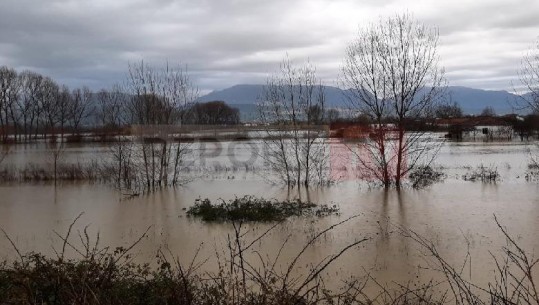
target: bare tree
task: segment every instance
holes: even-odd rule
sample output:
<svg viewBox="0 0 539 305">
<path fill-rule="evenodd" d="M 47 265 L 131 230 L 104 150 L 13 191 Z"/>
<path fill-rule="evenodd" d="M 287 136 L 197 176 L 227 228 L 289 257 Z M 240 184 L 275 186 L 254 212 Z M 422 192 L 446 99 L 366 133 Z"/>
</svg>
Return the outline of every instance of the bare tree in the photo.
<svg viewBox="0 0 539 305">
<path fill-rule="evenodd" d="M 60 111 L 59 102 L 60 88 L 50 77 L 45 77 L 41 85 L 40 102 L 40 106 L 42 116 L 43 116 L 44 132 L 45 138 L 48 131 L 53 132 L 60 120 Z"/>
<path fill-rule="evenodd" d="M 435 110 L 435 114 L 436 118 L 459 118 L 463 116 L 463 112 L 462 109 L 459 104 L 454 101 L 450 100 L 446 102 L 439 105 Z"/>
<path fill-rule="evenodd" d="M 443 70 L 438 67 L 437 45 L 438 41 L 438 31 L 416 21 L 410 15 L 400 15 L 395 17 L 382 20 L 360 31 L 356 39 L 348 46 L 342 71 L 342 83 L 348 90 L 348 99 L 353 106 L 369 117 L 372 123 L 369 127 L 371 136 L 362 149 L 366 154 L 358 157 L 362 167 L 387 187 L 394 185 L 399 189 L 403 177 L 419 163 L 431 150 L 427 142 L 421 136 L 425 133 L 407 130 L 408 125 L 431 115 L 437 100 L 442 95 Z"/>
<path fill-rule="evenodd" d="M 321 169 L 320 164 L 325 161 L 325 146 L 321 141 L 324 132 L 317 124 L 323 121 L 323 117 L 325 110 L 325 97 L 324 88 L 317 77 L 315 68 L 309 62 L 298 68 L 293 66 L 287 57 L 281 64 L 279 73 L 270 77 L 267 81 L 262 95 L 259 102 L 259 118 L 264 124 L 267 135 L 264 141 L 264 159 L 271 169 L 279 175 L 281 179 L 289 186 L 298 185 L 310 186 L 314 177 L 322 177 L 316 172 Z"/>
<path fill-rule="evenodd" d="M 103 89 L 97 93 L 98 110 L 95 113 L 97 117 L 97 123 L 104 127 L 111 127 L 116 128 L 121 126 L 125 124 L 127 117 L 125 113 L 126 101 L 125 99 L 126 95 L 122 93 L 122 89 L 119 85 L 115 85 L 109 90 Z"/>
<path fill-rule="evenodd" d="M 139 158 L 141 162 L 132 162 L 139 166 L 139 171 L 142 175 L 145 190 L 152 190 L 158 187 L 177 184 L 179 177 L 179 170 L 185 150 L 185 143 L 175 142 L 172 131 L 174 126 L 182 123 L 182 116 L 186 107 L 192 103 L 197 96 L 198 91 L 191 82 L 189 76 L 183 67 L 179 66 L 173 68 L 168 65 L 162 69 L 157 69 L 144 63 L 144 62 L 129 65 L 127 92 L 131 98 L 127 105 L 131 123 L 136 125 L 140 142 L 140 150 L 136 150 L 133 154 L 135 158 Z"/>
<path fill-rule="evenodd" d="M 537 40 L 535 46 L 530 49 L 523 58 L 519 72 L 519 78 L 524 90 L 527 91 L 519 100 L 520 104 L 524 104 L 524 108 L 530 109 L 532 113 L 537 114 L 539 113 L 539 40 Z M 535 152 L 531 156 L 531 163 L 537 165 L 538 165 L 539 153 Z"/>
<path fill-rule="evenodd" d="M 526 107 L 530 109 L 535 113 L 539 113 L 539 40 L 538 40 L 535 47 L 529 50 L 522 60 L 521 67 L 519 73 L 519 78 L 521 83 L 524 87 L 523 89 L 529 93 L 524 97 L 522 99 Z"/>
<path fill-rule="evenodd" d="M 44 106 L 49 95 L 49 89 L 52 84 L 48 78 L 40 76 L 39 78 L 35 80 L 36 84 L 36 99 L 32 108 L 32 120 L 34 120 L 35 129 L 34 139 L 37 139 L 40 132 L 40 128 L 46 127 L 46 121 L 44 117 L 45 110 L 44 112 L 45 107 Z"/>
<path fill-rule="evenodd" d="M 65 127 L 68 125 L 71 114 L 71 107 L 73 104 L 72 97 L 69 88 L 65 85 L 63 85 L 58 93 L 55 104 L 53 104 L 56 109 L 57 120 L 60 127 L 61 139 L 63 140 L 65 132 Z"/>
<path fill-rule="evenodd" d="M 53 172 L 54 185 L 56 186 L 57 185 L 58 175 L 58 167 L 61 163 L 64 151 L 65 150 L 64 143 L 52 143 L 48 145 L 49 154 L 50 152 L 49 158 L 52 166 Z"/>
<path fill-rule="evenodd" d="M 15 131 L 16 136 L 17 119 L 15 109 L 17 100 L 18 100 L 20 92 L 20 81 L 17 72 L 13 69 L 2 66 L 0 69 L 0 135 L 3 142 L 7 142 L 9 135 L 9 129 L 13 128 Z"/>
<path fill-rule="evenodd" d="M 37 128 L 38 122 L 41 112 L 39 99 L 40 99 L 43 77 L 36 73 L 29 71 L 25 71 L 19 74 L 22 88 L 21 91 L 21 95 L 17 102 L 17 106 L 22 126 L 22 132 L 25 136 L 25 140 L 28 140 L 33 128 Z"/>
<path fill-rule="evenodd" d="M 483 116 L 490 116 L 488 117 L 496 116 L 496 113 L 493 107 L 491 106 L 487 106 L 481 111 L 480 115 Z"/>
<path fill-rule="evenodd" d="M 0 72 L 0 140 L 5 141 L 9 138 L 15 141 L 23 140 L 28 141 L 33 133 L 36 139 L 39 132 L 45 135 L 49 132 L 60 132 L 62 136 L 69 127 L 74 133 L 79 131 L 80 126 L 91 113 L 93 109 L 91 101 L 92 93 L 86 86 L 71 92 L 67 86 L 60 86 L 52 79 L 31 71 L 25 71 L 19 73 L 13 69 L 2 66 Z"/>
<path fill-rule="evenodd" d="M 114 135 L 114 142 L 110 147 L 110 153 L 113 161 L 111 168 L 113 169 L 117 187 L 121 189 L 136 191 L 140 190 L 135 171 L 133 153 L 135 145 L 130 138 L 119 132 L 121 127 L 128 123 L 127 106 L 127 96 L 120 85 L 116 84 L 110 89 L 102 89 L 96 94 L 97 104 L 97 108 L 94 113 L 97 124 L 104 128 L 104 137 Z"/>
<path fill-rule="evenodd" d="M 91 104 L 92 92 L 88 87 L 84 86 L 82 89 L 78 88 L 74 89 L 71 95 L 70 104 L 68 107 L 68 114 L 70 123 L 73 130 L 73 134 L 78 133 L 81 123 L 92 114 L 93 109 Z"/>
</svg>

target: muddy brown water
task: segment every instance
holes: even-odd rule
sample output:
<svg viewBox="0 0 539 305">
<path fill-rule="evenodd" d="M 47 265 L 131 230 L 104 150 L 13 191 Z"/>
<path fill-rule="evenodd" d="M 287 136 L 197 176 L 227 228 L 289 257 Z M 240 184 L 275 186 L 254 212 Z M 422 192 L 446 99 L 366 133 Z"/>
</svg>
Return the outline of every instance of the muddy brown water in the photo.
<svg viewBox="0 0 539 305">
<path fill-rule="evenodd" d="M 411 229 L 433 242 L 448 261 L 458 266 L 470 251 L 472 260 L 467 276 L 482 285 L 494 277 L 494 265 L 489 253 L 499 254 L 506 241 L 494 220 L 494 214 L 525 250 L 539 256 L 539 183 L 526 181 L 524 177 L 531 153 L 537 149 L 534 144 L 510 143 L 445 143 L 435 163 L 447 173 L 445 181 L 421 190 L 385 191 L 352 181 L 343 181 L 332 186 L 301 191 L 301 196 L 318 203 L 338 204 L 341 214 L 322 218 L 292 218 L 279 225 L 253 247 L 265 259 L 274 259 L 281 245 L 286 242 L 277 266 L 284 269 L 312 236 L 331 225 L 355 215 L 354 219 L 330 231 L 308 249 L 298 265 L 297 275 L 305 273 L 309 267 L 335 253 L 353 241 L 364 238 L 369 240 L 350 250 L 327 270 L 329 282 L 336 286 L 351 276 L 371 276 L 384 283 L 426 280 L 440 275 L 429 269 L 429 261 L 418 244 L 398 233 L 398 227 Z M 273 198 L 293 198 L 298 196 L 297 191 L 289 191 L 267 181 L 260 170 L 210 171 L 218 165 L 225 167 L 232 153 L 240 160 L 250 160 L 252 144 L 222 143 L 218 154 L 214 147 L 206 144 L 193 150 L 212 156 L 206 160 L 209 172 L 185 186 L 161 191 L 127 200 L 116 189 L 100 184 L 66 183 L 56 186 L 49 184 L 6 184 L 0 186 L 0 226 L 12 239 L 22 252 L 37 251 L 50 255 L 62 245 L 54 231 L 64 235 L 75 216 L 84 213 L 74 227 L 75 233 L 87 226 L 93 238 L 99 233 L 101 246 L 126 246 L 135 241 L 149 228 L 148 234 L 134 250 L 135 260 L 142 262 L 153 261 L 158 249 L 165 249 L 185 262 L 190 262 L 199 247 L 198 261 L 209 260 L 200 268 L 214 271 L 216 254 L 225 252 L 227 239 L 233 232 L 231 224 L 209 224 L 186 217 L 186 210 L 197 198 L 230 199 L 236 196 L 251 195 Z M 14 147 L 5 164 L 16 166 L 31 162 L 47 162 L 44 156 L 45 146 L 37 144 Z M 496 184 L 463 181 L 461 176 L 480 163 L 498 168 L 502 179 Z M 66 148 L 65 160 L 86 161 L 95 158 L 106 158 L 107 146 L 81 145 Z M 0 259 L 16 259 L 16 253 L 6 238 L 0 236 Z M 252 224 L 245 227 L 250 233 L 245 238 L 250 240 L 268 228 L 269 224 Z M 249 260 L 258 265 L 258 256 L 249 250 Z M 73 241 L 76 245 L 78 238 L 73 234 Z"/>
</svg>

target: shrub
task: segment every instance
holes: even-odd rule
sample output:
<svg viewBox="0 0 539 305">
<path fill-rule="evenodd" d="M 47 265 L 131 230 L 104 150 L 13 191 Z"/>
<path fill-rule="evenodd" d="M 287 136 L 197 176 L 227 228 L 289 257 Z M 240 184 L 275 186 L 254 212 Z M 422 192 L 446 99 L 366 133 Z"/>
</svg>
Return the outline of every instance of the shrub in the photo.
<svg viewBox="0 0 539 305">
<path fill-rule="evenodd" d="M 311 202 L 303 202 L 299 199 L 290 201 L 290 200 L 283 201 L 269 200 L 252 196 L 245 196 L 240 198 L 236 198 L 227 202 L 221 199 L 219 203 L 213 205 L 209 199 L 197 200 L 194 206 L 190 207 L 187 212 L 188 216 L 200 217 L 203 221 L 260 221 L 264 222 L 271 221 L 281 221 L 289 217 L 294 216 L 310 215 L 323 216 L 338 213 L 338 209 L 336 205 L 331 206 L 323 205 L 319 206 Z"/>
<path fill-rule="evenodd" d="M 471 181 L 476 182 L 474 181 L 487 182 L 496 182 L 499 180 L 500 176 L 498 172 L 496 167 L 491 166 L 487 167 L 482 164 L 475 169 L 474 170 L 463 175 L 463 179 L 466 181 Z"/>
<path fill-rule="evenodd" d="M 421 188 L 426 187 L 432 184 L 440 181 L 444 179 L 445 175 L 441 172 L 434 169 L 430 166 L 420 166 L 416 168 L 410 173 L 409 177 L 412 183 L 412 187 L 417 188 Z"/>
</svg>

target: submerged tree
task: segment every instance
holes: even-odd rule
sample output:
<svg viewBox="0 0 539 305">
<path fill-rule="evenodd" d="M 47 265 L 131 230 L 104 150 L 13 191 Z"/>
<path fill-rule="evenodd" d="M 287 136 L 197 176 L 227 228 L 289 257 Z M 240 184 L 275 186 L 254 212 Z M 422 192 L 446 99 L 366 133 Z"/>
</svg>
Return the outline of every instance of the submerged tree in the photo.
<svg viewBox="0 0 539 305">
<path fill-rule="evenodd" d="M 45 77 L 42 83 L 40 98 L 40 104 L 42 112 L 43 120 L 43 129 L 44 137 L 46 137 L 48 132 L 53 133 L 55 128 L 58 124 L 60 115 L 58 98 L 60 94 L 60 87 L 53 79 L 49 77 Z"/>
<path fill-rule="evenodd" d="M 523 95 L 521 99 L 524 103 L 524 107 L 530 110 L 535 115 L 539 114 L 539 40 L 537 40 L 535 47 L 531 48 L 523 58 L 522 61 L 519 76 L 520 81 L 523 86 L 525 91 L 528 91 L 527 94 Z M 536 151 L 531 154 L 530 158 L 531 164 L 537 167 L 539 164 L 539 152 Z M 521 132 L 521 139 L 523 139 L 523 135 Z"/>
<path fill-rule="evenodd" d="M 43 76 L 34 72 L 29 71 L 25 71 L 18 75 L 21 79 L 21 87 L 22 85 L 21 95 L 18 101 L 17 107 L 20 114 L 20 125 L 22 125 L 22 134 L 24 134 L 26 140 L 28 140 L 33 129 L 36 129 L 36 133 L 39 126 L 39 121 L 41 117 L 42 108 L 40 102 L 40 98 L 42 94 L 42 90 Z"/>
<path fill-rule="evenodd" d="M 122 127 L 127 121 L 127 115 L 125 112 L 127 95 L 123 94 L 121 85 L 115 85 L 110 89 L 102 89 L 96 94 L 97 100 L 97 110 L 94 112 L 96 123 L 107 129 Z"/>
<path fill-rule="evenodd" d="M 71 95 L 70 104 L 68 107 L 68 116 L 70 125 L 73 129 L 73 133 L 77 133 L 80 132 L 80 128 L 86 119 L 92 115 L 93 111 L 95 111 L 91 104 L 92 92 L 88 87 L 84 86 L 81 88 L 77 88 L 73 90 Z"/>
<path fill-rule="evenodd" d="M 181 66 L 158 69 L 147 64 L 141 62 L 129 65 L 127 93 L 130 97 L 126 105 L 129 116 L 129 123 L 135 126 L 135 131 L 138 136 L 139 142 L 129 155 L 138 160 L 129 162 L 138 167 L 135 172 L 140 174 L 138 186 L 145 190 L 152 190 L 159 187 L 178 184 L 180 166 L 187 146 L 174 139 L 174 126 L 182 123 L 185 110 L 195 99 L 198 91 L 191 82 L 188 74 Z"/>
<path fill-rule="evenodd" d="M 19 98 L 20 92 L 20 80 L 16 71 L 12 69 L 2 66 L 0 69 L 0 135 L 2 142 L 6 142 L 8 140 L 9 132 L 9 128 L 16 128 L 17 117 L 15 110 L 16 103 Z"/>
<path fill-rule="evenodd" d="M 523 98 L 526 108 L 530 109 L 535 113 L 539 113 L 539 40 L 538 40 L 535 47 L 529 50 L 527 54 L 523 57 L 519 74 L 520 81 L 524 87 L 523 89 L 529 93 Z"/>
<path fill-rule="evenodd" d="M 66 85 L 60 85 L 52 79 L 35 72 L 26 70 L 19 73 L 15 70 L 4 66 L 0 66 L 0 140 L 21 141 L 36 139 L 40 133 L 45 137 L 49 134 L 60 134 L 62 139 L 67 129 L 75 134 L 80 132 L 82 126 L 93 127 L 88 119 L 93 112 L 92 93 L 89 88 L 85 87 L 70 90 Z M 56 137 L 51 137 L 51 140 L 56 140 Z"/>
<path fill-rule="evenodd" d="M 280 177 L 288 186 L 299 185 L 309 186 L 315 181 L 322 182 L 326 155 L 325 146 L 321 143 L 324 130 L 316 126 L 323 121 L 325 109 L 325 97 L 324 88 L 317 77 L 315 68 L 309 63 L 295 68 L 287 57 L 280 65 L 280 72 L 268 78 L 259 102 L 259 117 L 265 128 L 266 136 L 264 142 L 264 152 L 263 156 L 266 162 Z"/>
<path fill-rule="evenodd" d="M 394 185 L 399 189 L 403 179 L 420 161 L 428 162 L 427 157 L 434 149 L 433 145 L 422 137 L 425 133 L 408 130 L 409 125 L 432 115 L 435 106 L 443 91 L 443 70 L 438 67 L 438 30 L 421 24 L 408 15 L 402 15 L 383 20 L 360 31 L 357 37 L 347 48 L 342 73 L 343 84 L 348 90 L 348 98 L 352 106 L 370 118 L 370 138 L 361 145 L 358 157 L 362 170 L 368 171 L 374 178 L 382 182 L 386 188 Z"/>
</svg>

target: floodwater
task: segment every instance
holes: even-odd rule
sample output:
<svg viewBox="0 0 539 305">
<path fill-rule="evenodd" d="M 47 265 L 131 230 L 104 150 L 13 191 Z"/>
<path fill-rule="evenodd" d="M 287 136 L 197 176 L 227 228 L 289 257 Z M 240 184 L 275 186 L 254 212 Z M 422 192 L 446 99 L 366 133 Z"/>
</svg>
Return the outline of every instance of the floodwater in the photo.
<svg viewBox="0 0 539 305">
<path fill-rule="evenodd" d="M 506 242 L 494 219 L 494 215 L 524 249 L 537 255 L 539 251 L 539 182 L 527 182 L 525 177 L 531 153 L 539 149 L 535 145 L 517 142 L 481 143 L 444 143 L 434 164 L 447 174 L 445 181 L 420 190 L 409 189 L 384 191 L 352 180 L 339 182 L 332 186 L 297 192 L 268 182 L 257 153 L 256 143 L 225 142 L 221 143 L 200 143 L 192 147 L 195 158 L 206 168 L 206 172 L 185 186 L 161 191 L 127 200 L 116 189 L 100 184 L 15 184 L 0 186 L 0 226 L 10 237 L 21 252 L 39 251 L 52 256 L 62 243 L 55 233 L 65 234 L 70 224 L 79 214 L 84 213 L 74 227 L 72 242 L 79 246 L 77 232 L 87 226 L 92 238 L 99 233 L 101 246 L 129 246 L 148 229 L 148 235 L 133 250 L 137 261 L 153 261 L 159 248 L 168 251 L 185 263 L 190 262 L 200 248 L 196 260 L 208 260 L 201 268 L 207 270 L 215 268 L 216 253 L 226 251 L 227 238 L 233 233 L 231 224 L 209 224 L 186 217 L 185 210 L 199 198 L 230 199 L 236 196 L 253 195 L 268 198 L 307 198 L 316 203 L 339 205 L 341 214 L 322 218 L 292 218 L 278 226 L 252 247 L 249 258 L 255 265 L 260 263 L 255 250 L 268 260 L 276 258 L 278 250 L 285 243 L 277 267 L 285 269 L 292 259 L 317 232 L 352 216 L 356 217 L 330 231 L 311 246 L 301 258 L 296 273 L 300 275 L 317 263 L 357 240 L 364 238 L 368 240 L 351 249 L 329 268 L 330 284 L 337 286 L 348 277 L 369 275 L 382 283 L 426 280 L 437 276 L 429 267 L 429 259 L 417 243 L 399 233 L 398 227 L 413 230 L 434 243 L 443 257 L 456 266 L 461 266 L 468 252 L 471 256 L 471 265 L 467 274 L 475 282 L 483 284 L 494 276 L 494 265 L 489 252 L 499 255 Z M 47 147 L 41 144 L 15 146 L 4 162 L 9 166 L 18 166 L 31 162 L 46 162 Z M 108 148 L 104 145 L 87 144 L 67 147 L 64 162 L 83 162 L 107 158 Z M 461 176 L 479 164 L 496 167 L 502 177 L 498 183 L 465 182 Z M 249 242 L 268 228 L 268 224 L 245 225 L 245 241 Z M 16 253 L 8 240 L 2 236 L 0 240 L 0 259 L 15 259 Z M 238 162 L 254 164 L 252 168 L 237 166 Z"/>
</svg>

